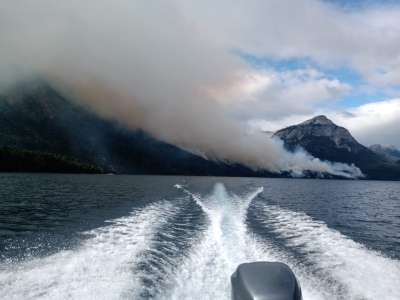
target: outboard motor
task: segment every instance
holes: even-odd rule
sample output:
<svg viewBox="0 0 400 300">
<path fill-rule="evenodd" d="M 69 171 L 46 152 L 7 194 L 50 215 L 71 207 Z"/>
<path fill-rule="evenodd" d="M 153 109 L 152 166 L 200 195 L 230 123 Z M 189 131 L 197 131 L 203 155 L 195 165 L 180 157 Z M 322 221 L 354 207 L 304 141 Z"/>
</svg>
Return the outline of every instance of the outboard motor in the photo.
<svg viewBox="0 0 400 300">
<path fill-rule="evenodd" d="M 300 284 L 291 269 L 285 264 L 277 262 L 253 262 L 251 263 L 244 263 L 238 266 L 238 267 L 231 277 L 231 285 L 232 283 L 231 296 L 231 300 L 302 300 L 302 296 Z"/>
</svg>

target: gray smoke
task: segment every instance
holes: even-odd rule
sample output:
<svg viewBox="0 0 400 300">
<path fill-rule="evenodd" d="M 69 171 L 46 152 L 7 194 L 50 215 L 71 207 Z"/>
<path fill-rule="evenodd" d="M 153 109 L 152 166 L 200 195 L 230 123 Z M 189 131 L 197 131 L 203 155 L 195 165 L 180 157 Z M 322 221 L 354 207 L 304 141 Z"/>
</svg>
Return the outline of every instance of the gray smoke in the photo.
<svg viewBox="0 0 400 300">
<path fill-rule="evenodd" d="M 210 159 L 244 164 L 254 169 L 266 169 L 274 172 L 289 171 L 295 176 L 306 170 L 356 177 L 363 175 L 357 167 L 336 163 L 322 162 L 303 152 L 291 153 L 284 150 L 282 142 L 270 138 L 261 132 L 253 132 L 244 121 L 235 120 L 225 113 L 231 99 L 239 97 L 245 84 L 244 79 L 248 70 L 243 61 L 226 49 L 221 39 L 187 16 L 176 1 L 125 1 L 87 0 L 83 1 L 69 0 L 37 0 L 33 1 L 5 0 L 0 3 L 0 62 L 25 68 L 40 75 L 66 94 L 104 117 L 115 119 L 128 126 L 145 130 L 160 139 Z"/>
</svg>

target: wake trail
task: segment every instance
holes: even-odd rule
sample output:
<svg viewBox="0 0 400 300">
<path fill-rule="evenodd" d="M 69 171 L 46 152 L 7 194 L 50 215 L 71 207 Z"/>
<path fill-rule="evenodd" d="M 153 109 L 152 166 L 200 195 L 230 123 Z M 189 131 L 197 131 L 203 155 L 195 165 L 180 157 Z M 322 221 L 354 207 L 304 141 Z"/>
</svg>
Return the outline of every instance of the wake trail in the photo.
<svg viewBox="0 0 400 300">
<path fill-rule="evenodd" d="M 279 261 L 289 265 L 299 279 L 305 300 L 323 299 L 342 300 L 397 299 L 399 294 L 400 262 L 370 250 L 327 226 L 324 222 L 315 220 L 304 213 L 287 210 L 275 205 L 267 205 L 259 195 L 264 191 L 263 186 L 238 195 L 229 192 L 222 183 L 217 183 L 210 194 L 204 195 L 190 192 L 188 188 L 180 185 L 174 186 L 185 193 L 185 197 L 158 201 L 141 208 L 136 208 L 128 216 L 109 221 L 109 225 L 85 232 L 88 237 L 78 248 L 70 251 L 63 251 L 47 257 L 18 262 L 9 262 L 0 266 L 0 289 L 2 298 L 7 299 L 192 299 L 230 299 L 230 277 L 240 263 L 256 261 Z"/>
<path fill-rule="evenodd" d="M 292 265 L 302 285 L 312 285 L 319 286 L 324 293 L 324 299 L 397 299 L 400 294 L 400 262 L 386 257 L 377 252 L 373 251 L 343 235 L 339 232 L 330 228 L 323 222 L 315 220 L 301 212 L 295 212 L 273 205 L 257 202 L 254 207 L 259 211 L 259 221 L 276 235 L 276 238 L 284 243 L 286 249 L 292 250 L 298 257 L 288 257 L 288 263 Z"/>
<path fill-rule="evenodd" d="M 181 186 L 175 186 L 185 191 L 202 209 L 207 219 L 207 229 L 199 235 L 198 243 L 192 247 L 190 254 L 183 262 L 165 290 L 155 298 L 160 299 L 230 299 L 230 277 L 240 263 L 261 259 L 268 259 L 268 254 L 259 252 L 256 243 L 248 236 L 245 222 L 247 210 L 252 200 L 263 191 L 262 187 L 242 197 L 228 193 L 223 184 L 217 182 L 211 195 L 204 197 L 191 193 Z"/>
<path fill-rule="evenodd" d="M 171 217 L 177 213 L 179 209 L 166 201 L 161 201 L 135 210 L 128 216 L 109 221 L 110 225 L 92 230 L 84 233 L 91 237 L 80 247 L 72 251 L 63 251 L 45 258 L 31 260 L 20 263 L 11 263 L 0 270 L 0 291 L 3 299 L 108 299 L 135 298 L 143 292 L 142 278 L 136 267 L 141 260 L 141 253 L 145 250 L 153 247 L 155 233 L 166 224 Z"/>
</svg>

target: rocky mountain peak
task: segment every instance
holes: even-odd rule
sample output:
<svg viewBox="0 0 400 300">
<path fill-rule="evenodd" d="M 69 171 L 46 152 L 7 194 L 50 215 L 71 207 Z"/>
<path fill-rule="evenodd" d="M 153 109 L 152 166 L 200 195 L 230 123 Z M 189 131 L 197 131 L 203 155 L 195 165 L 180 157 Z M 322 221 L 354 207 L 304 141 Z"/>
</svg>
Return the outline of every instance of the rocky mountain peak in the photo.
<svg viewBox="0 0 400 300">
<path fill-rule="evenodd" d="M 299 125 L 299 126 L 304 125 L 335 125 L 333 122 L 324 115 L 320 115 L 315 117 L 300 124 Z"/>
<path fill-rule="evenodd" d="M 399 149 L 393 145 L 388 145 L 387 148 L 388 150 L 395 151 L 399 151 Z"/>
<path fill-rule="evenodd" d="M 380 144 L 371 144 L 373 145 L 369 145 L 368 148 L 374 151 L 378 152 L 383 150 L 383 146 Z"/>
<path fill-rule="evenodd" d="M 296 151 L 300 148 L 302 148 L 315 157 L 324 160 L 353 164 L 361 169 L 364 174 L 370 179 L 393 180 L 400 180 L 400 152 L 396 147 L 392 146 L 372 145 L 368 148 L 358 143 L 346 128 L 338 126 L 331 121 L 326 116 L 320 115 L 297 125 L 289 126 L 274 132 L 272 136 L 279 137 L 283 141 L 286 148 L 290 151 Z"/>
<path fill-rule="evenodd" d="M 324 115 L 320 115 L 297 125 L 289 126 L 274 133 L 274 135 L 282 139 L 289 150 L 296 149 L 298 146 L 303 148 L 315 157 L 325 160 L 336 161 L 348 163 L 357 163 L 360 156 L 366 157 L 370 157 L 372 160 L 376 158 L 376 154 L 367 148 L 357 142 L 347 129 L 336 125 Z"/>
<path fill-rule="evenodd" d="M 290 144 L 295 144 L 303 146 L 302 143 L 305 143 L 311 139 L 315 140 L 316 138 L 320 139 L 324 139 L 326 144 L 327 140 L 334 143 L 335 147 L 344 148 L 356 152 L 361 145 L 352 137 L 348 130 L 335 124 L 324 115 L 320 115 L 297 125 L 290 126 L 275 132 L 274 135 L 278 136 L 286 142 Z"/>
<path fill-rule="evenodd" d="M 392 145 L 385 145 L 377 144 L 373 144 L 368 146 L 371 150 L 378 151 L 399 151 L 399 150 L 396 146 Z"/>
</svg>

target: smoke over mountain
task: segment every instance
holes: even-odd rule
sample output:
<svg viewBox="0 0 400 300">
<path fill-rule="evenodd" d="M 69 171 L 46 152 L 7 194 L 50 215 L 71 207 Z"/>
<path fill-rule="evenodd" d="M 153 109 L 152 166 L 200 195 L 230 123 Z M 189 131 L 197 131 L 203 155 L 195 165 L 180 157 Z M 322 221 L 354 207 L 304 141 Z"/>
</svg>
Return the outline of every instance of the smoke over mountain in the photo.
<svg viewBox="0 0 400 300">
<path fill-rule="evenodd" d="M 254 88 L 250 79 L 252 73 L 241 59 L 233 54 L 221 38 L 208 31 L 206 27 L 196 21 L 180 6 L 178 1 L 124 1 L 88 0 L 82 1 L 68 0 L 54 1 L 50 0 L 24 1 L 7 0 L 0 3 L 0 66 L 18 66 L 40 75 L 66 94 L 104 117 L 115 119 L 128 126 L 145 130 L 160 139 L 210 159 L 244 164 L 255 169 L 261 168 L 276 172 L 283 171 L 292 171 L 295 176 L 305 170 L 357 177 L 362 175 L 358 168 L 344 164 L 323 162 L 302 152 L 290 153 L 284 150 L 282 142 L 250 129 L 245 121 L 233 119 L 231 111 L 226 113 L 231 101 L 248 101 L 247 105 L 251 106 L 249 96 Z M 2 69 L 0 78 L 10 78 L 11 74 Z"/>
</svg>

